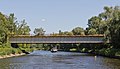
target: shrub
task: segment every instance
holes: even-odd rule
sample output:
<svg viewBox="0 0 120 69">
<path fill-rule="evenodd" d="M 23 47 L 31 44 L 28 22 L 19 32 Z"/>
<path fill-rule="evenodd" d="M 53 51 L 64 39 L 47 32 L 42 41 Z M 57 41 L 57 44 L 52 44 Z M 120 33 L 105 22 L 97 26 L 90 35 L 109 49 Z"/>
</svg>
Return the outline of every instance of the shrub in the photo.
<svg viewBox="0 0 120 69">
<path fill-rule="evenodd" d="M 88 52 L 88 49 L 86 48 L 84 48 L 80 51 L 83 52 Z"/>
<path fill-rule="evenodd" d="M 31 48 L 25 48 L 25 51 L 27 52 L 31 52 L 35 49 Z"/>
<path fill-rule="evenodd" d="M 119 51 L 115 53 L 115 56 L 119 56 L 120 58 L 120 51 Z"/>
<path fill-rule="evenodd" d="M 11 53 L 11 49 L 9 48 L 5 48 L 5 51 L 6 55 L 10 55 Z"/>
<path fill-rule="evenodd" d="M 17 49 L 17 53 L 20 54 L 23 52 L 19 49 Z"/>
<path fill-rule="evenodd" d="M 7 54 L 4 52 L 0 52 L 0 56 L 3 56 Z"/>
<path fill-rule="evenodd" d="M 14 48 L 13 47 L 11 54 L 15 54 L 16 52 Z"/>
<path fill-rule="evenodd" d="M 108 49 L 104 48 L 100 50 L 99 49 L 99 54 L 107 56 L 115 56 L 115 55 L 118 50 L 119 49 L 110 48 L 106 48 Z"/>
<path fill-rule="evenodd" d="M 99 50 L 99 54 L 101 55 L 105 55 L 105 52 L 106 48 L 102 48 L 104 49 Z"/>
</svg>

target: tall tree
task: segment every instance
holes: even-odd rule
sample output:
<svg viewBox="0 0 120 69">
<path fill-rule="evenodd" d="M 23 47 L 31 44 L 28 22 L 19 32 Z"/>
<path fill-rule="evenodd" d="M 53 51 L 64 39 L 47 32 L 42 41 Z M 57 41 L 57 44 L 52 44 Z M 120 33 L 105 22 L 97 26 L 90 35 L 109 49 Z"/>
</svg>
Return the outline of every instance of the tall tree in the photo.
<svg viewBox="0 0 120 69">
<path fill-rule="evenodd" d="M 7 27 L 10 32 L 10 34 L 15 34 L 16 30 L 16 26 L 17 20 L 16 22 L 17 17 L 16 19 L 13 13 L 9 15 L 7 19 L 8 19 L 8 22 Z"/>
<path fill-rule="evenodd" d="M 119 43 L 120 39 L 120 6 L 116 6 L 113 8 L 113 12 L 112 16 L 113 16 L 111 20 L 110 21 L 109 27 L 110 25 L 109 29 L 110 33 L 109 35 L 111 36 L 109 36 L 114 47 L 116 48 L 120 48 L 120 41 Z"/>
<path fill-rule="evenodd" d="M 116 48 L 120 48 L 119 45 L 120 47 L 120 42 L 119 44 L 120 38 L 120 6 L 110 7 L 105 6 L 104 9 L 104 11 L 97 16 L 95 16 L 91 18 L 88 20 L 88 24 L 87 33 L 88 33 L 92 30 L 90 29 L 94 29 L 94 32 L 96 29 L 97 34 L 104 34 L 106 37 L 106 39 L 111 41 L 113 46 Z"/>
<path fill-rule="evenodd" d="M 3 43 L 7 42 L 7 37 L 9 33 L 9 31 L 7 27 L 7 26 L 9 23 L 6 16 L 0 12 L 0 39 L 1 43 Z"/>
<path fill-rule="evenodd" d="M 9 15 L 5 15 L 0 12 L 0 47 L 1 45 L 4 46 L 10 46 L 9 41 L 9 37 L 11 37 L 11 35 L 16 35 L 16 34 L 20 35 L 24 35 L 29 34 L 30 30 L 30 29 L 26 22 L 25 21 L 24 19 L 22 22 L 18 23 L 18 20 L 17 22 L 16 18 L 13 13 Z"/>
</svg>

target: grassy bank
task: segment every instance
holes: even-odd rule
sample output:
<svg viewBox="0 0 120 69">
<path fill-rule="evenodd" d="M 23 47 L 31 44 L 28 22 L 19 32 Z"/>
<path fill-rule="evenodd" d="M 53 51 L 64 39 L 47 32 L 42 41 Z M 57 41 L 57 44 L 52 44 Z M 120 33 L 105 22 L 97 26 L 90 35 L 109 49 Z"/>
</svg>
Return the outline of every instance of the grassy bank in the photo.
<svg viewBox="0 0 120 69">
<path fill-rule="evenodd" d="M 10 57 L 16 56 L 25 55 L 21 50 L 17 48 L 18 49 L 12 48 L 0 48 L 0 59 Z"/>
<path fill-rule="evenodd" d="M 69 50 L 72 52 L 77 52 L 86 53 L 90 53 L 103 56 L 107 57 L 116 58 L 120 58 L 120 49 L 110 48 L 94 49 L 84 48 L 82 48 L 79 50 L 78 50 L 74 48 Z"/>
<path fill-rule="evenodd" d="M 0 56 L 8 55 L 13 54 L 21 54 L 23 52 L 19 49 L 11 48 L 0 48 Z"/>
<path fill-rule="evenodd" d="M 120 58 L 120 49 L 110 48 L 102 48 L 104 49 L 99 49 L 101 50 L 97 49 L 94 51 L 90 53 L 93 53 L 99 55 L 106 56 L 107 57 Z"/>
<path fill-rule="evenodd" d="M 16 56 L 25 55 L 26 53 L 24 52 L 28 52 L 28 53 L 33 51 L 35 49 L 31 48 L 17 48 L 7 47 L 4 47 L 0 48 L 0 59 L 3 58 L 11 57 Z"/>
<path fill-rule="evenodd" d="M 30 54 L 29 53 L 34 51 L 35 50 L 47 50 L 48 49 L 48 45 L 47 47 L 46 44 L 44 48 L 42 44 L 37 44 L 39 45 L 35 44 L 14 44 L 13 47 L 10 43 L 6 43 L 1 45 L 0 46 L 0 58 L 5 58 L 15 56 L 26 54 Z"/>
</svg>

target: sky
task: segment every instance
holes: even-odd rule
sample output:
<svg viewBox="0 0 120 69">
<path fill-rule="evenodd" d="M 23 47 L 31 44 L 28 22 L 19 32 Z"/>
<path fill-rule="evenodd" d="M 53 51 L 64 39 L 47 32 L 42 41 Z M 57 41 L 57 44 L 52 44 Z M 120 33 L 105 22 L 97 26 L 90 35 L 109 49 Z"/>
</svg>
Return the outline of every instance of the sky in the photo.
<svg viewBox="0 0 120 69">
<path fill-rule="evenodd" d="M 9 15 L 10 13 L 14 13 L 18 21 L 22 21 L 24 18 L 29 26 L 30 26 L 31 30 L 31 34 L 33 34 L 34 29 L 42 27 L 46 32 L 46 34 L 49 34 L 54 32 L 58 32 L 59 30 L 64 31 L 70 31 L 74 28 L 77 27 L 81 27 L 85 29 L 87 27 L 88 19 L 89 19 L 93 16 L 97 16 L 99 13 L 103 12 L 104 5 L 105 6 L 120 6 L 120 0 L 0 0 L 0 12 L 2 12 L 4 14 Z"/>
</svg>

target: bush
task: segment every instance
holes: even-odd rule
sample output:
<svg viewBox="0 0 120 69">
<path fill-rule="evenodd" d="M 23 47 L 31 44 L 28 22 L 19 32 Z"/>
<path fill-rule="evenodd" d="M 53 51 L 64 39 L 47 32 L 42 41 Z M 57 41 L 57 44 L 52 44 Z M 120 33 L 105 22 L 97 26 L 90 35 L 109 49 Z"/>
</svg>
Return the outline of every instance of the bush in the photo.
<svg viewBox="0 0 120 69">
<path fill-rule="evenodd" d="M 17 49 L 19 55 L 20 54 L 23 52 L 19 49 Z"/>
<path fill-rule="evenodd" d="M 19 49 L 15 48 L 0 48 L 0 56 L 13 54 L 21 54 L 23 52 Z"/>
<path fill-rule="evenodd" d="M 108 49 L 104 48 L 100 50 L 99 53 L 99 54 L 107 56 L 115 56 L 115 55 L 118 50 L 119 49 L 110 48 L 106 48 Z"/>
<path fill-rule="evenodd" d="M 88 50 L 89 53 L 93 52 L 93 50 Z"/>
<path fill-rule="evenodd" d="M 11 48 L 5 48 L 5 51 L 6 55 L 10 55 L 11 53 Z"/>
<path fill-rule="evenodd" d="M 0 52 L 0 56 L 3 56 L 7 54 L 4 52 Z"/>
<path fill-rule="evenodd" d="M 35 49 L 33 48 L 25 48 L 25 51 L 27 52 L 31 52 Z"/>
<path fill-rule="evenodd" d="M 115 53 L 115 56 L 119 56 L 120 58 L 120 51 L 119 51 Z"/>
<path fill-rule="evenodd" d="M 16 53 L 15 49 L 12 49 L 12 50 L 11 54 L 15 54 Z"/>
<path fill-rule="evenodd" d="M 86 48 L 84 48 L 80 51 L 83 52 L 88 52 L 88 49 Z"/>
<path fill-rule="evenodd" d="M 98 51 L 100 52 L 97 54 L 104 55 L 105 55 L 105 52 L 106 48 L 104 48 Z"/>
</svg>

